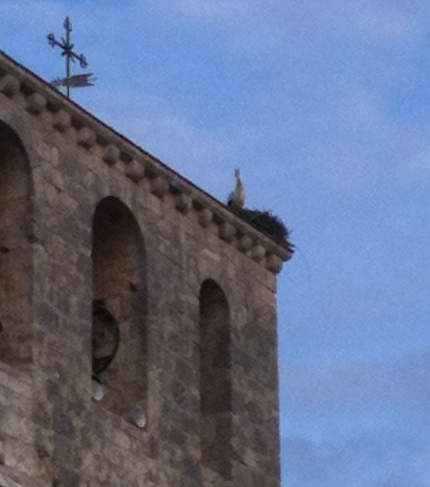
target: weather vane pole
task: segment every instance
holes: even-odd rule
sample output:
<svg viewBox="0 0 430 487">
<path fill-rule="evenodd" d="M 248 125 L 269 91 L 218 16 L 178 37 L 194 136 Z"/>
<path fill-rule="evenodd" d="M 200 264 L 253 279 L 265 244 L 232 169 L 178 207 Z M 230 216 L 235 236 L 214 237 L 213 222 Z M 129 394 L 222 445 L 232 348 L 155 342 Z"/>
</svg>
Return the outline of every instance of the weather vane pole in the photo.
<svg viewBox="0 0 430 487">
<path fill-rule="evenodd" d="M 62 49 L 62 54 L 65 58 L 66 64 L 66 78 L 63 79 L 59 78 L 55 79 L 52 83 L 53 86 L 65 86 L 66 88 L 67 97 L 70 98 L 70 88 L 80 87 L 93 86 L 93 79 L 90 79 L 93 73 L 87 73 L 87 74 L 71 76 L 71 62 L 79 61 L 81 67 L 85 69 L 88 65 L 88 62 L 83 54 L 76 54 L 73 50 L 74 46 L 71 42 L 71 38 L 72 24 L 69 17 L 66 17 L 63 25 L 66 31 L 66 39 L 61 38 L 61 41 L 56 40 L 55 36 L 51 33 L 47 35 L 48 43 L 54 48 L 56 45 Z"/>
</svg>

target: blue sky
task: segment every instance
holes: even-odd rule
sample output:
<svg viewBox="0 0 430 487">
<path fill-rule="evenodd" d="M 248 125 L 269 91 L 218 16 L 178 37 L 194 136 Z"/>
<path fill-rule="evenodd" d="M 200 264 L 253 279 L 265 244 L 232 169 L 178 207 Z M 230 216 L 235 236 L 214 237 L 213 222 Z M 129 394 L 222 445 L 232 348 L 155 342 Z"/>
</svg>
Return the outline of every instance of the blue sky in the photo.
<svg viewBox="0 0 430 487">
<path fill-rule="evenodd" d="M 297 251 L 279 278 L 279 324 L 283 487 L 430 487 L 430 378 L 430 282 L 430 54 L 430 3 L 421 1 L 347 0 L 125 0 L 121 2 L 86 0 L 2 0 L 0 4 L 0 48 L 48 80 L 63 74 L 62 58 L 48 46 L 45 36 L 49 31 L 61 35 L 64 16 L 71 15 L 76 49 L 84 51 L 97 78 L 97 87 L 73 92 L 76 101 L 223 201 L 232 187 L 234 167 L 241 167 L 250 207 L 272 209 L 290 226 Z"/>
</svg>

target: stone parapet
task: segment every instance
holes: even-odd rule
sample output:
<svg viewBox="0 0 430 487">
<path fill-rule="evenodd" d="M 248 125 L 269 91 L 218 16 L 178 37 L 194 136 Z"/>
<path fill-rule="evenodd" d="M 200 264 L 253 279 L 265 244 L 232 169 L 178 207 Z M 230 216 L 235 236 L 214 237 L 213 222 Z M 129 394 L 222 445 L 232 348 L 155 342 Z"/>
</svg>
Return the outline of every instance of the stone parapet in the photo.
<svg viewBox="0 0 430 487">
<path fill-rule="evenodd" d="M 45 124 L 49 124 L 57 131 L 72 140 L 84 150 L 99 154 L 111 171 L 120 171 L 137 185 L 146 188 L 145 180 L 149 180 L 150 192 L 163 201 L 168 193 L 174 197 L 176 209 L 182 213 L 195 212 L 200 223 L 209 232 L 215 232 L 219 237 L 274 273 L 280 272 L 283 263 L 291 258 L 291 252 L 257 230 L 232 212 L 223 204 L 202 190 L 141 148 L 67 98 L 54 88 L 0 51 L 0 92 L 24 106 L 26 110 Z"/>
<path fill-rule="evenodd" d="M 103 487 L 107 486 L 158 487 L 280 487 L 277 367 L 276 276 L 290 253 L 195 185 L 70 101 L 34 74 L 0 53 L 0 300 L 0 487 Z"/>
</svg>

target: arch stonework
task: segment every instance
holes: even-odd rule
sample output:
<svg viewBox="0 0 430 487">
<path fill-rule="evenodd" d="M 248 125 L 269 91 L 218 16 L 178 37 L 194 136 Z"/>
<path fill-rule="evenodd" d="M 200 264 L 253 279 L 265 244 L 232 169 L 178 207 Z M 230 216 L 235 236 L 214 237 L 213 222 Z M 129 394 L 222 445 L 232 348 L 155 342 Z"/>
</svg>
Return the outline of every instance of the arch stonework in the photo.
<svg viewBox="0 0 430 487">
<path fill-rule="evenodd" d="M 31 217 L 31 175 L 28 158 L 19 136 L 5 123 L 0 122 L 0 324 L 0 360 L 15 365 L 29 364 L 33 358 L 33 334 L 31 301 L 33 276 L 32 271 L 32 256 L 31 241 L 33 237 Z"/>
<path fill-rule="evenodd" d="M 231 479 L 231 462 L 232 452 L 231 448 L 232 432 L 231 363 L 231 334 L 230 313 L 227 298 L 219 285 L 213 280 L 208 279 L 204 281 L 201 287 L 199 296 L 200 356 L 201 443 L 202 462 L 226 479 Z"/>
<path fill-rule="evenodd" d="M 142 234 L 132 213 L 118 198 L 106 197 L 100 201 L 96 208 L 93 223 L 92 261 L 93 265 L 93 299 L 107 310 L 118 323 L 119 333 L 118 347 L 111 363 L 97 377 L 103 384 L 106 390 L 101 403 L 110 410 L 123 416 L 138 408 L 146 409 L 144 405 L 147 393 L 146 308 L 146 286 L 144 244 Z M 93 318 L 93 364 L 95 351 L 94 347 L 95 334 Z M 100 343 L 103 349 L 103 338 Z M 100 329 L 102 335 L 104 330 Z"/>
<path fill-rule="evenodd" d="M 24 286 L 29 315 L 25 326 L 32 331 L 32 365 L 23 369 L 14 363 L 22 354 L 11 346 L 10 360 L 0 361 L 0 484 L 22 487 L 126 485 L 152 487 L 243 487 L 280 487 L 276 321 L 276 275 L 291 254 L 231 212 L 224 205 L 68 99 L 0 51 L 0 119 L 21 139 L 19 146 L 28 167 L 28 206 L 22 207 L 25 223 L 16 234 L 17 249 L 24 249 L 24 258 L 10 260 L 13 277 Z M 106 396 L 97 402 L 93 393 L 93 300 L 103 300 L 121 335 L 116 357 L 99 377 Z M 0 296 L 0 303 L 26 310 L 19 298 Z M 128 414 L 134 405 L 146 414 L 143 422 Z M 11 325 L 1 319 L 0 342 Z M 216 440 L 220 430 L 225 441 Z"/>
</svg>

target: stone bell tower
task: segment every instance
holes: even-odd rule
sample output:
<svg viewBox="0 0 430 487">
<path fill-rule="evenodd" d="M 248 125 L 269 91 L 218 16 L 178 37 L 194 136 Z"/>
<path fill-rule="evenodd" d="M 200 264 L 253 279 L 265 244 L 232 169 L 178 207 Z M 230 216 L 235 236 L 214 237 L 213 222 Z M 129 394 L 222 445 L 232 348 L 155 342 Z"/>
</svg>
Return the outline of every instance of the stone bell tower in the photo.
<svg viewBox="0 0 430 487">
<path fill-rule="evenodd" d="M 0 487 L 280 487 L 276 309 L 276 276 L 291 253 L 235 214 L 218 201 L 49 86 L 45 82 L 0 51 Z"/>
</svg>

